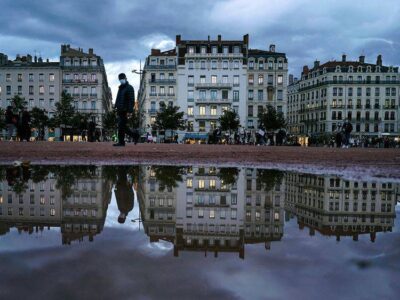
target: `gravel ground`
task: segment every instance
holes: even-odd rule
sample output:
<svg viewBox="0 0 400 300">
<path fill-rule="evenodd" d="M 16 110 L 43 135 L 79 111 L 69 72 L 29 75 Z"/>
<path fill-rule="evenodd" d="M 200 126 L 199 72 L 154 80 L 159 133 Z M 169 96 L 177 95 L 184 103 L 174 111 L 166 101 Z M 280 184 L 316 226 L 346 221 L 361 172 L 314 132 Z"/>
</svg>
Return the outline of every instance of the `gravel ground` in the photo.
<svg viewBox="0 0 400 300">
<path fill-rule="evenodd" d="M 269 168 L 279 168 L 289 170 L 301 170 L 305 172 L 318 173 L 347 174 L 358 177 L 368 176 L 400 179 L 400 149 L 381 149 L 363 148 L 341 149 L 336 148 L 253 146 L 225 145 L 187 145 L 165 144 L 129 144 L 125 147 L 113 147 L 111 143 L 59 142 L 0 142 L 0 164 L 9 164 L 16 160 L 27 160 L 35 164 L 173 164 L 192 165 L 249 166 Z"/>
</svg>

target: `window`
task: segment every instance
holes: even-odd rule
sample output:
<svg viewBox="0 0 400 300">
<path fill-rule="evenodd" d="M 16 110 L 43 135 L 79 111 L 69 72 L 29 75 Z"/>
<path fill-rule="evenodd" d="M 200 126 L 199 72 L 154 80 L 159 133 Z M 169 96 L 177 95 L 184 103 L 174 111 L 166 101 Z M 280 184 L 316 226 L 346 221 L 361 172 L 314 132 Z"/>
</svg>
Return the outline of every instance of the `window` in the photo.
<svg viewBox="0 0 400 300">
<path fill-rule="evenodd" d="M 231 219 L 236 219 L 237 217 L 237 209 L 232 209 L 231 212 Z"/>
<path fill-rule="evenodd" d="M 45 89 L 43 85 L 42 85 L 40 86 L 39 87 L 39 94 L 43 95 L 45 93 Z"/>
<path fill-rule="evenodd" d="M 28 76 L 29 82 L 35 81 L 34 80 L 34 75 L 33 74 L 29 74 Z"/>
<path fill-rule="evenodd" d="M 187 112 L 188 116 L 193 116 L 194 110 L 193 112 L 193 107 L 192 106 L 188 106 Z"/>
<path fill-rule="evenodd" d="M 213 209 L 212 208 L 209 212 L 209 217 L 210 219 L 214 219 L 215 217 L 215 210 Z"/>
<path fill-rule="evenodd" d="M 49 87 L 49 94 L 54 94 L 55 92 L 55 86 L 51 85 Z"/>
<path fill-rule="evenodd" d="M 216 84 L 217 82 L 217 76 L 216 75 L 212 75 L 211 78 L 211 82 L 212 84 Z"/>
<path fill-rule="evenodd" d="M 253 74 L 249 74 L 248 79 L 248 83 L 249 85 L 253 85 L 254 83 L 254 75 Z"/>
<path fill-rule="evenodd" d="M 217 106 L 211 106 L 211 113 L 210 111 L 211 115 L 217 115 Z"/>
<path fill-rule="evenodd" d="M 258 83 L 259 85 L 263 85 L 264 81 L 264 76 L 261 74 L 259 74 L 258 77 Z"/>
<path fill-rule="evenodd" d="M 42 82 L 44 81 L 44 74 L 39 74 L 39 81 Z"/>
<path fill-rule="evenodd" d="M 54 82 L 55 80 L 55 76 L 52 72 L 50 75 L 49 73 L 49 80 L 50 82 Z"/>
<path fill-rule="evenodd" d="M 204 116 L 206 112 L 206 107 L 204 105 L 200 105 L 202 106 L 199 106 L 199 114 L 202 116 Z"/>
<path fill-rule="evenodd" d="M 239 92 L 240 91 L 237 90 L 233 91 L 233 101 L 239 101 Z"/>
<path fill-rule="evenodd" d="M 238 75 L 234 75 L 233 80 L 233 85 L 235 86 L 239 86 L 239 76 Z"/>
<path fill-rule="evenodd" d="M 278 75 L 277 78 L 277 84 L 283 84 L 283 75 Z"/>
<path fill-rule="evenodd" d="M 190 75 L 192 76 L 188 76 L 188 84 L 189 86 L 193 86 L 194 84 L 194 76 Z"/>
<path fill-rule="evenodd" d="M 211 90 L 210 95 L 211 93 L 211 100 L 216 100 L 217 98 L 217 90 Z"/>
</svg>

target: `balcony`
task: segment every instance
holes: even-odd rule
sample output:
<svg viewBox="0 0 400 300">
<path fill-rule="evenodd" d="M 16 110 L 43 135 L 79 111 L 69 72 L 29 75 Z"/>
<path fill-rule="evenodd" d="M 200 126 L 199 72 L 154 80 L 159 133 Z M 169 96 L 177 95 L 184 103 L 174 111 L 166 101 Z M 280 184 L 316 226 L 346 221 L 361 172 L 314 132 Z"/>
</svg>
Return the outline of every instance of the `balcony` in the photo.
<svg viewBox="0 0 400 300">
<path fill-rule="evenodd" d="M 399 107 L 396 105 L 385 105 L 384 104 L 383 109 L 396 109 Z"/>
<path fill-rule="evenodd" d="M 90 94 L 86 93 L 82 93 L 81 95 L 82 97 L 86 97 Z"/>
<path fill-rule="evenodd" d="M 176 69 L 176 65 L 175 64 L 173 65 L 162 65 L 156 64 L 158 65 L 147 65 L 143 68 L 146 70 L 146 69 L 149 70 L 157 70 L 155 69 L 164 70 L 171 70 Z"/>
<path fill-rule="evenodd" d="M 232 88 L 232 84 L 230 83 L 197 83 L 195 86 L 196 89 L 230 89 Z"/>
<path fill-rule="evenodd" d="M 243 53 L 186 53 L 185 56 L 187 58 L 240 58 L 238 59 L 243 58 Z"/>
<path fill-rule="evenodd" d="M 175 93 L 167 93 L 167 96 L 170 97 L 174 97 L 175 95 Z"/>
<path fill-rule="evenodd" d="M 73 93 L 72 96 L 75 97 L 79 97 L 81 95 L 78 93 Z"/>
<path fill-rule="evenodd" d="M 83 80 L 73 79 L 63 79 L 63 81 L 61 82 L 68 84 L 68 83 L 73 84 L 97 84 L 98 82 L 98 80 L 97 79 L 93 80 L 85 80 L 81 79 Z"/>
<path fill-rule="evenodd" d="M 342 105 L 336 104 L 338 105 L 330 105 L 330 108 L 333 109 L 341 109 L 345 108 L 345 105 L 341 104 Z"/>
<path fill-rule="evenodd" d="M 153 109 L 155 108 L 151 109 L 148 109 L 148 113 L 153 115 L 157 114 L 157 112 L 161 111 L 158 109 Z"/>
<path fill-rule="evenodd" d="M 319 87 L 333 84 L 334 85 L 359 85 L 363 84 L 368 85 L 374 85 L 378 84 L 373 81 L 369 82 L 366 80 L 344 80 L 340 82 L 338 81 L 328 80 L 326 81 L 320 82 L 316 84 L 302 87 L 299 88 L 299 91 L 303 91 Z M 378 85 L 387 85 L 391 84 L 396 85 L 400 84 L 400 80 L 381 80 Z"/>
<path fill-rule="evenodd" d="M 157 96 L 157 93 L 150 92 L 149 95 L 149 96 L 153 96 L 153 97 Z"/>
<path fill-rule="evenodd" d="M 205 104 L 231 104 L 232 102 L 232 100 L 228 99 L 196 99 L 196 105 Z"/>
<path fill-rule="evenodd" d="M 176 84 L 176 79 L 150 79 L 148 82 L 151 84 Z"/>
<path fill-rule="evenodd" d="M 194 117 L 196 121 L 197 120 L 218 120 L 220 116 L 221 115 L 216 115 L 206 114 L 204 115 L 197 115 Z"/>
</svg>

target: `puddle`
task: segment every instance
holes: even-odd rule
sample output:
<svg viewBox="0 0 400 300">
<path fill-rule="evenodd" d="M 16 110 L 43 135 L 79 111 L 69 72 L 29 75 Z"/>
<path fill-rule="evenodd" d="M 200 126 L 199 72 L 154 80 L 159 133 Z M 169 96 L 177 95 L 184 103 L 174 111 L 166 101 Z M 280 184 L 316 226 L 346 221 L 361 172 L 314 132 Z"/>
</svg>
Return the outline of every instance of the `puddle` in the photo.
<svg viewBox="0 0 400 300">
<path fill-rule="evenodd" d="M 317 299 L 323 294 L 326 299 L 349 298 L 393 298 L 399 291 L 397 279 L 400 273 L 399 205 L 400 184 L 383 178 L 348 179 L 336 176 L 310 174 L 269 169 L 198 166 L 0 166 L 0 298 L 41 298 L 45 297 L 90 298 L 100 294 L 107 298 L 212 298 L 290 299 L 298 296 L 300 288 L 303 299 Z"/>
</svg>

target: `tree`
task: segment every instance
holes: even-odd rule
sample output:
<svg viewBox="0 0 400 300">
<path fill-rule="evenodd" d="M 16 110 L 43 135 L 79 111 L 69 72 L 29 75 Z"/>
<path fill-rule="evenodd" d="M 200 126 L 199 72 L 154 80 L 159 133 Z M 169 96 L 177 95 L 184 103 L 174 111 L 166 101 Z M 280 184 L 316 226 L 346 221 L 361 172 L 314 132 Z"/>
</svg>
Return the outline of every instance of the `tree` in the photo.
<svg viewBox="0 0 400 300">
<path fill-rule="evenodd" d="M 16 95 L 11 99 L 11 103 L 14 110 L 14 113 L 18 114 L 24 107 L 25 109 L 25 107 L 27 103 L 24 98 L 19 96 L 20 95 Z"/>
<path fill-rule="evenodd" d="M 151 170 L 155 172 L 155 176 L 159 185 L 159 189 L 164 192 L 165 188 L 174 188 L 178 186 L 176 182 L 182 182 L 182 175 L 184 170 L 183 167 L 173 166 L 153 166 Z"/>
<path fill-rule="evenodd" d="M 49 119 L 46 110 L 38 108 L 39 107 L 34 107 L 31 111 L 31 124 L 38 132 L 38 139 L 43 141 L 44 137 L 44 133 L 45 129 L 48 125 Z"/>
<path fill-rule="evenodd" d="M 6 125 L 5 122 L 5 112 L 1 107 L 0 110 L 0 132 L 4 129 Z"/>
<path fill-rule="evenodd" d="M 276 186 L 281 184 L 285 173 L 279 170 L 267 169 L 258 169 L 257 172 L 257 180 L 261 185 L 264 189 L 267 192 L 271 190 Z"/>
<path fill-rule="evenodd" d="M 165 104 L 163 104 L 159 112 L 157 112 L 156 119 L 154 124 L 154 128 L 160 130 L 171 130 L 173 135 L 174 130 L 183 129 L 185 128 L 185 120 L 183 119 L 184 113 L 185 112 L 179 112 L 180 107 L 176 106 L 165 106 Z"/>
<path fill-rule="evenodd" d="M 238 128 L 240 124 L 240 120 L 238 115 L 235 110 L 230 109 L 229 110 L 225 110 L 223 114 L 219 119 L 220 124 L 221 126 L 221 130 L 225 131 L 229 131 L 229 134 L 231 134 L 231 131 L 236 131 Z"/>
<path fill-rule="evenodd" d="M 103 127 L 105 131 L 105 135 L 108 137 L 112 137 L 116 131 L 117 127 L 117 115 L 115 110 L 113 110 L 108 112 L 104 115 L 103 122 Z"/>
<path fill-rule="evenodd" d="M 274 131 L 278 129 L 285 128 L 286 126 L 286 122 L 284 116 L 282 112 L 277 112 L 275 108 L 273 106 L 269 105 L 261 111 L 258 116 L 259 120 L 259 125 L 265 128 L 265 130 L 270 131 Z"/>
<path fill-rule="evenodd" d="M 55 118 L 55 124 L 60 127 L 61 131 L 61 136 L 65 136 L 64 135 L 63 129 L 67 128 L 67 127 L 72 125 L 72 119 L 74 115 L 75 110 L 72 104 L 73 99 L 70 94 L 67 93 L 63 91 L 62 94 L 61 99 L 60 101 L 56 103 L 56 110 L 54 118 Z"/>
<path fill-rule="evenodd" d="M 238 168 L 232 167 L 228 167 L 226 168 L 220 168 L 218 173 L 218 177 L 224 184 L 231 185 L 237 182 L 238 176 L 240 171 Z"/>
</svg>

